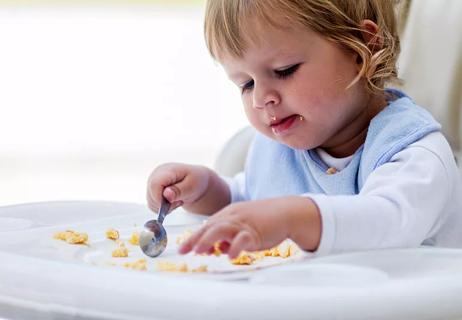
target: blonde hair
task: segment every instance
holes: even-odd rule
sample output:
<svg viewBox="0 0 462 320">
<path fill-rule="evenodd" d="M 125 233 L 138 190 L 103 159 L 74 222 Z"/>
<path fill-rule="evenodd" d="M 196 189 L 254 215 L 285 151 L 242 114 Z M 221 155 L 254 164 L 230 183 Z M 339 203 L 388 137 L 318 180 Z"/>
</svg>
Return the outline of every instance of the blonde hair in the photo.
<svg viewBox="0 0 462 320">
<path fill-rule="evenodd" d="M 207 0 L 204 30 L 207 47 L 213 58 L 217 59 L 220 53 L 225 52 L 237 57 L 242 57 L 247 45 L 244 35 L 249 35 L 248 29 L 251 25 L 249 21 L 255 21 L 266 23 L 274 27 L 282 27 L 294 25 L 307 27 L 313 30 L 344 47 L 357 53 L 360 59 L 361 67 L 357 77 L 350 83 L 349 87 L 364 77 L 367 82 L 367 88 L 372 92 L 383 91 L 386 83 L 397 79 L 396 61 L 400 51 L 400 45 L 395 15 L 395 4 L 399 1 L 393 0 Z M 365 18 L 377 23 L 378 31 L 376 36 L 381 45 L 380 49 L 374 52 L 364 41 L 360 24 Z"/>
</svg>

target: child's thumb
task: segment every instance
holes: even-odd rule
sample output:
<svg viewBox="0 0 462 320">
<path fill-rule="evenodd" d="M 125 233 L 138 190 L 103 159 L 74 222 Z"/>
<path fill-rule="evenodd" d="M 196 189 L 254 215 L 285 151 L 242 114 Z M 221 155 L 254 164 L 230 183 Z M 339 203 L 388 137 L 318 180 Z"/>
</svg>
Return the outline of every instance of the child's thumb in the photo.
<svg viewBox="0 0 462 320">
<path fill-rule="evenodd" d="M 173 185 L 166 187 L 163 192 L 163 196 L 171 203 L 180 200 L 181 192 L 177 185 Z"/>
<path fill-rule="evenodd" d="M 166 199 L 171 203 L 180 201 L 184 203 L 189 203 L 194 202 L 196 197 L 195 193 L 197 193 L 197 189 L 190 179 L 184 179 L 184 180 L 169 186 L 165 188 L 163 194 Z"/>
</svg>

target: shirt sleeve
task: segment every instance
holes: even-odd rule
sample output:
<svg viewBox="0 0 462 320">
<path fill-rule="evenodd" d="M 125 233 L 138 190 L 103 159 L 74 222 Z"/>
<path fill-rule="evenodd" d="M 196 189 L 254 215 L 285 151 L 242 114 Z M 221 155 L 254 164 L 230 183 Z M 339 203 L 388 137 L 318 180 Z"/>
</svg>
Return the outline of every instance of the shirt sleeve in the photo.
<svg viewBox="0 0 462 320">
<path fill-rule="evenodd" d="M 387 163 L 381 166 L 371 173 L 359 194 L 355 195 L 333 195 L 307 194 L 317 205 L 322 218 L 322 232 L 321 241 L 316 253 L 320 255 L 355 250 L 363 250 L 377 248 L 407 247 L 420 245 L 434 234 L 445 220 L 444 212 L 445 204 L 450 200 L 455 179 L 451 178 L 446 163 L 454 162 L 452 153 L 443 136 L 438 133 L 429 135 L 416 143 L 412 144 L 397 154 Z"/>
<path fill-rule="evenodd" d="M 246 196 L 245 185 L 245 172 L 243 171 L 233 176 L 235 177 L 229 177 L 221 176 L 221 177 L 228 185 L 231 195 L 231 203 L 236 202 L 248 200 Z"/>
</svg>

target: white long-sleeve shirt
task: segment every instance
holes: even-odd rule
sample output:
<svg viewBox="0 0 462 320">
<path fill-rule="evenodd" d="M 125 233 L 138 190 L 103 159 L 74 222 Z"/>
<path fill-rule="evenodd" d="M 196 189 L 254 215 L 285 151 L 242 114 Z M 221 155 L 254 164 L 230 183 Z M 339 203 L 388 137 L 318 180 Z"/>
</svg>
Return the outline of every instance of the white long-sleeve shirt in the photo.
<svg viewBox="0 0 462 320">
<path fill-rule="evenodd" d="M 462 247 L 462 193 L 459 170 L 455 164 L 452 152 L 443 135 L 439 132 L 434 132 L 411 144 L 393 156 L 390 161 L 375 169 L 368 177 L 358 195 L 329 195 L 308 193 L 303 195 L 311 198 L 319 208 L 322 220 L 322 231 L 321 240 L 317 253 L 321 255 L 345 251 L 378 248 L 417 246 L 421 244 L 450 247 Z M 245 192 L 245 178 L 243 172 L 232 180 L 228 180 L 233 201 L 243 200 Z M 352 158 L 334 159 L 319 151 L 322 160 L 329 166 L 345 167 Z"/>
</svg>

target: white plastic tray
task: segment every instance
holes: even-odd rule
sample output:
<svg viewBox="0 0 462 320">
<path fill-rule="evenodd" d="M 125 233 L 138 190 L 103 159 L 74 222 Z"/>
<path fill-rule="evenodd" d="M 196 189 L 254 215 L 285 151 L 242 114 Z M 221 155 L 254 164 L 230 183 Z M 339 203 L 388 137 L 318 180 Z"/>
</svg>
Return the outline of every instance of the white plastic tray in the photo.
<svg viewBox="0 0 462 320">
<path fill-rule="evenodd" d="M 219 274 L 187 275 L 178 276 L 151 271 L 140 272 L 106 264 L 113 259 L 109 254 L 114 243 L 104 238 L 106 228 L 116 228 L 125 239 L 153 215 L 144 206 L 136 204 L 105 202 L 55 202 L 22 205 L 0 208 L 0 317 L 50 319 L 232 319 L 240 318 L 259 319 L 454 319 L 462 317 L 462 250 L 426 248 L 361 252 L 318 258 L 307 258 L 301 262 L 284 264 L 280 266 L 258 270 L 252 267 L 236 272 L 236 266 L 229 265 L 224 258 L 188 256 L 186 262 L 206 263 Z M 163 258 L 176 261 L 185 259 L 176 255 L 173 237 L 187 228 L 192 228 L 200 223 L 200 217 L 179 211 L 166 218 L 167 230 L 170 237 L 170 247 Z M 53 232 L 68 229 L 90 233 L 90 247 L 74 246 L 52 239 Z M 127 260 L 132 261 L 143 255 L 129 246 L 131 255 Z M 281 260 L 268 260 L 269 265 Z"/>
</svg>

